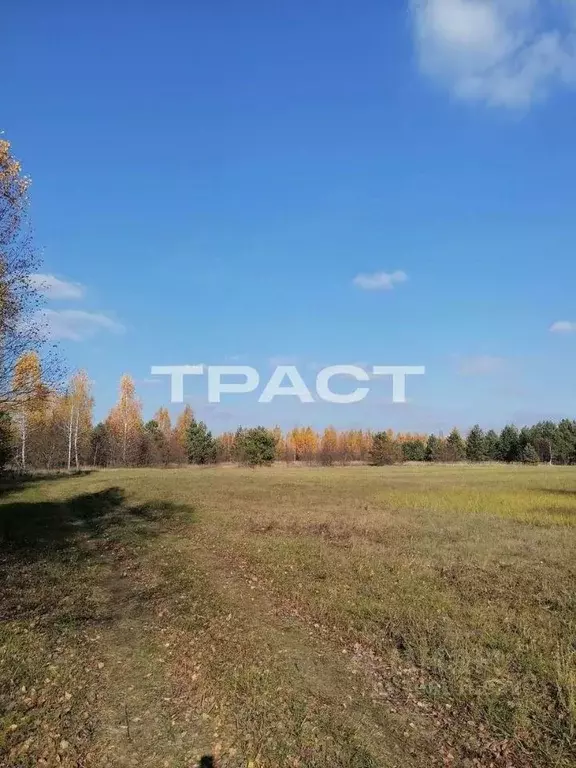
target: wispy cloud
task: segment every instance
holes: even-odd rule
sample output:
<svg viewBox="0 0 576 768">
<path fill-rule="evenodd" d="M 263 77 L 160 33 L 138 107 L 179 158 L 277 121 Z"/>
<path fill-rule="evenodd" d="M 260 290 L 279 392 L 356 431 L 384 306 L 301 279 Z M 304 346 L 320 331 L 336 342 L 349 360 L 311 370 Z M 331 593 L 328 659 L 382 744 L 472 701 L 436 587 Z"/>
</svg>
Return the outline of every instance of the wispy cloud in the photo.
<svg viewBox="0 0 576 768">
<path fill-rule="evenodd" d="M 84 297 L 85 293 L 85 288 L 82 284 L 63 280 L 51 274 L 38 273 L 30 275 L 29 281 L 34 288 L 40 293 L 50 299 L 79 299 Z"/>
<path fill-rule="evenodd" d="M 546 95 L 556 85 L 576 86 L 576 3 L 566 0 L 409 0 L 416 48 L 421 69 L 427 74 L 444 83 L 456 97 L 509 108 L 525 108 Z"/>
<path fill-rule="evenodd" d="M 366 273 L 359 273 L 353 280 L 353 284 L 364 290 L 392 290 L 396 284 L 405 282 L 408 278 L 405 272 L 399 270 L 391 273 L 384 272 Z"/>
<path fill-rule="evenodd" d="M 460 358 L 458 366 L 458 373 L 463 376 L 472 376 L 493 374 L 502 371 L 507 365 L 507 361 L 501 357 L 485 355 Z"/>
<path fill-rule="evenodd" d="M 39 321 L 41 326 L 45 326 L 47 336 L 53 339 L 62 339 L 76 341 L 81 341 L 92 337 L 102 331 L 117 333 L 121 333 L 125 330 L 122 324 L 106 315 L 79 310 L 60 310 L 44 309 L 39 314 Z"/>
<path fill-rule="evenodd" d="M 58 310 L 47 308 L 39 311 L 35 316 L 35 321 L 44 332 L 47 338 L 64 340 L 81 341 L 92 338 L 100 332 L 123 333 L 125 329 L 123 325 L 108 314 L 83 310 Z M 29 282 L 37 291 L 49 300 L 76 300 L 84 298 L 86 289 L 84 285 L 59 278 L 52 274 L 44 273 L 36 273 L 29 276 Z"/>
<path fill-rule="evenodd" d="M 550 332 L 555 333 L 565 334 L 572 333 L 576 333 L 576 321 L 571 321 L 563 320 L 554 322 L 550 327 Z"/>
</svg>

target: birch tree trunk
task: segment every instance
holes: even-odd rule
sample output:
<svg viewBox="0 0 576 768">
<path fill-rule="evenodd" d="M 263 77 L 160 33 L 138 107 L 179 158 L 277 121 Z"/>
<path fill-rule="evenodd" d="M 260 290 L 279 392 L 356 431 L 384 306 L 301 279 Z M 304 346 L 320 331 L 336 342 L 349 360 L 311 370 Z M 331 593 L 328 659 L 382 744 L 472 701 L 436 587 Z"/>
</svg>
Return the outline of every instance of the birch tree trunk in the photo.
<svg viewBox="0 0 576 768">
<path fill-rule="evenodd" d="M 74 408 L 73 404 L 71 404 L 69 421 L 68 438 L 68 453 L 67 468 L 69 472 L 71 468 L 72 443 L 73 424 Z"/>
<path fill-rule="evenodd" d="M 26 415 L 22 413 L 22 424 L 21 431 L 22 429 L 21 461 L 23 471 L 26 467 L 26 440 L 27 432 Z"/>
<path fill-rule="evenodd" d="M 78 443 L 79 423 L 79 409 L 76 415 L 76 419 L 74 433 L 74 445 L 75 463 L 76 469 L 79 469 Z"/>
</svg>

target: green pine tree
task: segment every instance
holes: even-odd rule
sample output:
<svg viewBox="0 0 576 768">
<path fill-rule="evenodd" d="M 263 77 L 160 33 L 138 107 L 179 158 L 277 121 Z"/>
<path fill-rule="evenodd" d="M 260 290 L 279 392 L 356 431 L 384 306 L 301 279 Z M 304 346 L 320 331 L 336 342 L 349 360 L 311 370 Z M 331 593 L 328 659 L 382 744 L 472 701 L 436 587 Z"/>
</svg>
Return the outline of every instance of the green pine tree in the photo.
<svg viewBox="0 0 576 768">
<path fill-rule="evenodd" d="M 507 462 L 512 462 L 519 461 L 521 457 L 521 445 L 519 432 L 516 426 L 512 425 L 506 425 L 503 429 L 500 435 L 499 442 L 499 460 Z"/>
<path fill-rule="evenodd" d="M 424 461 L 426 457 L 426 444 L 420 440 L 407 440 L 401 444 L 404 461 Z"/>
<path fill-rule="evenodd" d="M 187 436 L 188 462 L 194 464 L 205 464 L 214 463 L 216 456 L 216 445 L 211 433 L 204 422 L 199 422 L 192 420 L 188 429 Z"/>
<path fill-rule="evenodd" d="M 562 419 L 557 426 L 555 445 L 555 453 L 554 460 L 563 464 L 572 464 L 576 463 L 576 421 L 568 419 Z"/>
<path fill-rule="evenodd" d="M 466 458 L 472 462 L 479 462 L 488 458 L 487 453 L 486 437 L 484 435 L 483 431 L 477 423 L 469 432 L 466 441 Z"/>
<path fill-rule="evenodd" d="M 490 461 L 495 461 L 499 460 L 500 450 L 499 438 L 496 432 L 492 428 L 486 432 L 484 439 L 484 448 L 485 458 Z"/>
<path fill-rule="evenodd" d="M 401 462 L 403 458 L 402 450 L 398 443 L 394 440 L 385 432 L 378 432 L 373 435 L 371 454 L 371 462 L 375 465 L 379 466 L 395 464 Z"/>
<path fill-rule="evenodd" d="M 525 464 L 535 465 L 539 463 L 539 457 L 537 451 L 531 443 L 527 443 L 524 447 L 521 454 L 521 461 Z"/>
<path fill-rule="evenodd" d="M 236 434 L 236 449 L 237 459 L 242 463 L 252 466 L 270 465 L 274 462 L 276 455 L 276 436 L 269 430 L 264 427 L 260 426 L 249 429 L 239 429 Z"/>
<path fill-rule="evenodd" d="M 425 454 L 425 460 L 431 462 L 440 461 L 442 457 L 442 446 L 441 442 L 437 436 L 431 433 L 427 441 L 426 445 Z"/>
<path fill-rule="evenodd" d="M 446 440 L 445 453 L 445 460 L 456 462 L 462 461 L 466 456 L 466 445 L 460 433 L 457 428 L 454 428 L 448 436 Z"/>
<path fill-rule="evenodd" d="M 165 465 L 169 463 L 169 444 L 157 421 L 153 419 L 145 423 L 141 441 L 139 463 L 143 465 L 148 465 L 152 466 L 161 464 Z"/>
<path fill-rule="evenodd" d="M 540 461 L 550 463 L 557 461 L 557 457 L 559 442 L 559 426 L 551 421 L 544 421 L 538 423 L 530 428 L 530 441 L 538 454 Z"/>
</svg>

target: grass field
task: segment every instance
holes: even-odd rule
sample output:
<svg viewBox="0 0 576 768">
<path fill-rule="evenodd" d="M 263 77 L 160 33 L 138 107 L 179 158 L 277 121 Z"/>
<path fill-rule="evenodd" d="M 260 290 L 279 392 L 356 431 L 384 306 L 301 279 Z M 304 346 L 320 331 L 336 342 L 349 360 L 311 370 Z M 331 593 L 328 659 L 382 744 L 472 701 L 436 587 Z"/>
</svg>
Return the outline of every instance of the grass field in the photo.
<svg viewBox="0 0 576 768">
<path fill-rule="evenodd" d="M 0 687 L 0 766 L 137 766 L 144 768 L 207 766 L 289 767 L 575 766 L 576 754 L 576 468 L 406 466 L 333 468 L 106 470 L 78 476 L 40 479 L 4 488 L 1 500 Z"/>
</svg>

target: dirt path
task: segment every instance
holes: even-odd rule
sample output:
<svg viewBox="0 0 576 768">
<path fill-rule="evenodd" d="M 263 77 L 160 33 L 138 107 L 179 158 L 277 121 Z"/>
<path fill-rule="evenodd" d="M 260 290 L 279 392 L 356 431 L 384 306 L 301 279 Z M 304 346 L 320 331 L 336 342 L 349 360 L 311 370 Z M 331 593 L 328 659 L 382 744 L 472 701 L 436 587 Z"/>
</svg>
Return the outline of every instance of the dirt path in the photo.
<svg viewBox="0 0 576 768">
<path fill-rule="evenodd" d="M 279 765 L 386 767 L 415 765 L 406 747 L 402 721 L 371 694 L 370 686 L 346 656 L 335 657 L 332 649 L 291 618 L 280 615 L 275 605 L 233 558 L 227 558 L 199 528 L 164 534 L 143 550 L 120 556 L 98 586 L 104 604 L 112 606 L 116 617 L 111 626 L 100 632 L 92 650 L 99 674 L 92 750 L 84 757 L 87 765 L 192 766 L 207 754 L 223 766 Z M 426 740 L 410 734 L 413 751 L 430 755 Z M 423 722 L 416 732 L 426 733 Z"/>
</svg>

